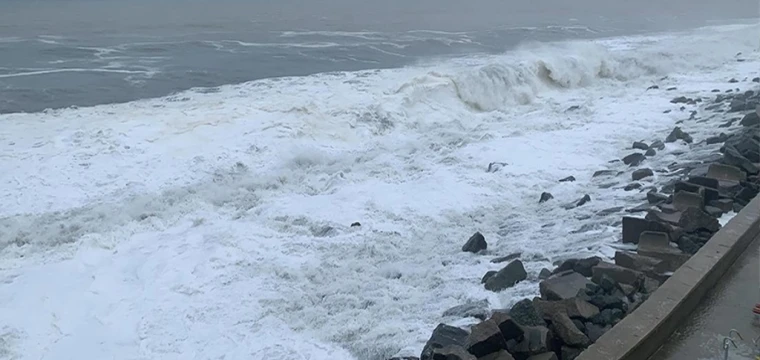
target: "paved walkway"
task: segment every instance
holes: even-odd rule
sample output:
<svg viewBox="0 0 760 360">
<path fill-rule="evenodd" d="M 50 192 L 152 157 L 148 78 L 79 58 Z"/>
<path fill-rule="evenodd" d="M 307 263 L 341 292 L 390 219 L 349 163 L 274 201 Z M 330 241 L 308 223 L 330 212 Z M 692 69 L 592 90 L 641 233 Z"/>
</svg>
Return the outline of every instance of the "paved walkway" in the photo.
<svg viewBox="0 0 760 360">
<path fill-rule="evenodd" d="M 760 301 L 760 237 L 757 237 L 696 309 L 691 319 L 685 322 L 670 338 L 666 343 L 650 360 L 724 360 L 723 339 L 732 328 L 738 330 L 744 340 L 740 340 L 734 335 L 738 348 L 730 347 L 728 359 L 753 359 L 753 340 L 760 335 L 760 328 L 752 324 L 752 307 Z"/>
</svg>

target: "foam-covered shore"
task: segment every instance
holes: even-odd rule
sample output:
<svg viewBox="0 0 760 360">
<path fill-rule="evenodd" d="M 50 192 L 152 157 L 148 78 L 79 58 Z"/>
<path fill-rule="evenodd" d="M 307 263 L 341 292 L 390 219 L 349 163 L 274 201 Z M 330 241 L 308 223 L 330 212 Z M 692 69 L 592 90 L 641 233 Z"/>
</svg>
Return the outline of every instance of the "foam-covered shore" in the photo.
<svg viewBox="0 0 760 360">
<path fill-rule="evenodd" d="M 666 136 L 650 141 L 636 141 L 630 146 L 632 152 L 607 168 L 595 172 L 594 177 L 618 176 L 608 186 L 622 186 L 620 175 L 628 177 L 624 190 L 641 193 L 642 205 L 614 207 L 597 213 L 599 217 L 628 213 L 620 220 L 619 249 L 610 257 L 575 258 L 555 263 L 556 267 L 528 275 L 519 254 L 492 257 L 491 263 L 508 263 L 499 270 L 486 272 L 481 281 L 488 291 L 501 292 L 529 279 L 540 278 L 540 296 L 519 301 L 508 309 L 490 309 L 488 301 L 469 302 L 446 310 L 442 317 L 454 322 L 458 318 L 478 319 L 482 321 L 462 328 L 441 323 L 436 328 L 419 356 L 399 356 L 391 359 L 504 360 L 573 360 L 611 328 L 647 300 L 652 293 L 708 241 L 728 220 L 756 197 L 760 191 L 760 77 L 756 77 L 727 92 L 715 95 L 719 90 L 705 91 L 698 96 L 673 98 L 670 102 L 690 112 L 690 117 L 682 121 Z M 652 167 L 650 162 L 667 143 L 682 142 L 702 156 L 690 156 L 688 161 L 676 161 L 663 168 Z M 489 246 L 479 231 L 465 243 L 461 251 L 483 255 Z M 697 140 L 683 129 L 699 123 L 712 126 L 715 135 Z M 565 207 L 570 212 L 594 200 L 585 196 L 576 203 Z M 660 186 L 650 181 L 656 172 L 669 180 Z M 537 200 L 541 203 L 551 203 L 554 197 L 545 191 Z M 732 79 L 728 83 L 739 84 L 740 80 Z M 559 182 L 576 181 L 566 177 Z M 660 90 L 655 84 L 649 90 Z M 590 231 L 581 227 L 582 234 Z"/>
<path fill-rule="evenodd" d="M 403 69 L 323 74 L 309 77 L 274 79 L 123 104 L 0 116 L 0 152 L 2 156 L 0 226 L 0 353 L 22 358 L 117 357 L 122 358 L 252 357 L 263 359 L 382 359 L 407 350 L 417 355 L 446 308 L 486 298 L 490 308 L 509 308 L 520 299 L 537 295 L 537 273 L 561 259 L 612 256 L 620 232 L 618 215 L 596 216 L 601 210 L 638 204 L 644 192 L 626 190 L 621 177 L 593 177 L 594 172 L 629 154 L 631 142 L 667 135 L 679 120 L 696 141 L 715 135 L 715 124 L 689 120 L 692 107 L 703 120 L 702 107 L 669 103 L 674 96 L 701 97 L 706 89 L 732 90 L 758 74 L 757 26 L 727 26 L 678 34 L 532 46 L 502 56 L 467 58 Z M 506 291 L 489 292 L 479 282 L 484 273 L 501 267 L 490 259 L 519 252 L 529 278 Z M 719 146 L 691 146 L 680 141 L 668 143 L 645 163 L 662 170 L 674 161 L 701 160 Z M 462 242 L 478 229 L 489 241 L 489 256 L 461 253 Z M 587 193 L 592 201 L 569 211 L 558 205 L 573 203 Z M 661 187 L 669 173 L 655 173 L 645 181 Z M 538 204 L 540 193 L 551 192 L 553 200 Z M 576 182 L 557 182 L 572 174 Z"/>
</svg>

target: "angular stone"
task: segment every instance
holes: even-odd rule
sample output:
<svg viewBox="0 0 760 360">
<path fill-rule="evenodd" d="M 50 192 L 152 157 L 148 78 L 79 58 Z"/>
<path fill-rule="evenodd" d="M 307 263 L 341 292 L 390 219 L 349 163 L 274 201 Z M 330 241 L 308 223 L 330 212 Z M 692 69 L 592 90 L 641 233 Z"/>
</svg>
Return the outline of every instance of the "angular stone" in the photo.
<svg viewBox="0 0 760 360">
<path fill-rule="evenodd" d="M 623 243 L 630 243 L 637 244 L 641 233 L 645 231 L 659 231 L 668 232 L 671 230 L 663 225 L 657 222 L 645 219 L 626 216 L 622 218 L 622 239 Z M 590 272 L 588 276 L 592 275 Z"/>
<path fill-rule="evenodd" d="M 589 322 L 585 324 L 586 326 L 586 333 L 589 337 L 590 341 L 595 342 L 607 331 L 612 327 L 608 326 L 600 326 L 593 323 Z"/>
<path fill-rule="evenodd" d="M 501 257 L 495 258 L 490 261 L 492 263 L 501 263 L 509 261 L 520 258 L 521 255 L 522 257 L 522 252 L 517 252 Z"/>
<path fill-rule="evenodd" d="M 478 360 L 475 356 L 467 352 L 462 346 L 454 345 L 448 345 L 448 346 L 441 348 L 433 350 L 429 359 L 432 360 Z M 421 358 L 421 360 L 426 360 L 429 358 Z"/>
<path fill-rule="evenodd" d="M 559 180 L 559 182 L 573 182 L 577 180 L 573 177 L 575 176 L 569 176 Z"/>
<path fill-rule="evenodd" d="M 719 185 L 719 180 L 705 176 L 691 176 L 688 180 L 689 183 L 705 187 L 707 188 L 718 189 Z M 708 169 L 709 172 L 709 166 Z"/>
<path fill-rule="evenodd" d="M 524 338 L 519 342 L 515 343 L 508 349 L 510 353 L 515 354 L 513 355 L 521 354 L 525 357 L 536 354 L 541 354 L 550 351 L 552 346 L 552 334 L 550 330 L 543 326 L 524 326 L 525 333 Z"/>
<path fill-rule="evenodd" d="M 669 237 L 667 234 L 659 232 L 645 232 L 641 235 L 637 254 L 639 255 L 651 257 L 662 260 L 663 262 L 662 266 L 668 271 L 675 271 L 691 257 L 678 249 L 670 246 Z"/>
<path fill-rule="evenodd" d="M 499 328 L 495 322 L 487 320 L 473 326 L 464 347 L 468 352 L 477 357 L 481 357 L 498 351 L 507 349 L 507 344 Z"/>
<path fill-rule="evenodd" d="M 624 187 L 624 191 L 630 191 L 638 189 L 642 187 L 642 184 L 636 182 L 628 184 Z"/>
<path fill-rule="evenodd" d="M 473 234 L 463 246 L 462 249 L 463 252 L 467 252 L 476 253 L 482 250 L 487 250 L 487 244 L 484 237 L 480 232 L 475 232 L 477 233 Z"/>
<path fill-rule="evenodd" d="M 505 312 L 497 311 L 491 316 L 490 321 L 494 322 L 498 327 L 502 335 L 505 340 L 517 339 L 522 337 L 524 333 L 523 329 L 509 314 Z"/>
<path fill-rule="evenodd" d="M 647 199 L 649 203 L 650 204 L 655 205 L 667 202 L 671 200 L 670 196 L 664 194 L 658 193 L 654 191 L 651 191 L 647 193 Z"/>
<path fill-rule="evenodd" d="M 655 140 L 649 147 L 649 149 L 653 149 L 661 151 L 665 149 L 665 145 L 664 142 L 660 140 Z"/>
<path fill-rule="evenodd" d="M 492 277 L 498 273 L 498 271 L 492 270 L 485 273 L 481 280 L 481 283 L 484 284 Z"/>
<path fill-rule="evenodd" d="M 561 359 L 564 360 L 574 360 L 580 355 L 583 350 L 583 349 L 565 346 L 561 346 Z"/>
<path fill-rule="evenodd" d="M 733 200 L 731 199 L 717 199 L 719 200 L 714 200 L 709 202 L 709 205 L 715 207 L 719 209 L 724 213 L 726 213 L 732 211 L 733 207 Z"/>
<path fill-rule="evenodd" d="M 703 209 L 705 201 L 703 196 L 701 194 L 685 191 L 679 191 L 674 194 L 673 199 L 673 205 L 676 210 L 681 211 L 685 210 L 691 207 L 699 209 Z"/>
<path fill-rule="evenodd" d="M 578 290 L 585 289 L 586 284 L 592 283 L 587 278 L 580 274 L 573 272 L 571 274 L 559 277 L 553 277 L 543 281 L 539 285 L 540 292 L 542 297 L 547 300 L 561 300 L 573 298 L 578 294 Z"/>
<path fill-rule="evenodd" d="M 563 312 L 552 313 L 551 320 L 552 324 L 557 334 L 564 343 L 573 346 L 586 346 L 590 344 L 589 338 L 577 328 L 567 314 Z"/>
<path fill-rule="evenodd" d="M 617 174 L 617 171 L 613 170 L 600 170 L 593 173 L 592 177 L 605 176 L 611 176 Z"/>
<path fill-rule="evenodd" d="M 596 316 L 590 321 L 594 324 L 602 326 L 614 325 L 623 318 L 624 314 L 623 310 L 615 308 L 613 309 L 606 309 L 601 311 L 599 315 Z"/>
<path fill-rule="evenodd" d="M 622 159 L 623 163 L 630 166 L 637 166 L 646 159 L 645 155 L 641 153 L 635 152 L 637 153 L 633 153 L 626 156 Z"/>
<path fill-rule="evenodd" d="M 434 329 L 430 338 L 424 346 L 420 359 L 423 360 L 427 360 L 432 359 L 432 354 L 435 349 L 441 349 L 448 346 L 463 346 L 468 336 L 468 332 L 462 329 L 444 324 L 440 324 Z"/>
<path fill-rule="evenodd" d="M 617 265 L 641 272 L 646 274 L 649 273 L 660 273 L 667 272 L 668 270 L 665 263 L 660 259 L 640 255 L 635 253 L 622 251 L 616 251 L 614 260 Z"/>
<path fill-rule="evenodd" d="M 746 174 L 736 166 L 730 165 L 715 163 L 709 165 L 708 172 L 706 177 L 715 179 L 719 180 L 740 181 L 746 180 Z"/>
<path fill-rule="evenodd" d="M 543 319 L 531 300 L 527 299 L 523 299 L 513 305 L 509 312 L 509 314 L 516 323 L 525 326 L 542 326 L 546 325 Z"/>
<path fill-rule="evenodd" d="M 514 357 L 506 351 L 504 350 L 500 350 L 500 351 L 485 356 L 480 358 L 477 359 L 479 360 L 514 360 Z"/>
<path fill-rule="evenodd" d="M 720 229 L 720 225 L 718 221 L 715 217 L 711 216 L 704 211 L 693 207 L 691 207 L 686 209 L 681 213 L 678 225 L 686 232 L 694 232 L 700 229 L 704 229 L 712 232 L 716 232 Z"/>
<path fill-rule="evenodd" d="M 543 192 L 540 196 L 539 203 L 543 203 L 554 198 L 552 194 L 547 192 Z"/>
<path fill-rule="evenodd" d="M 557 301 L 547 301 L 540 298 L 534 298 L 533 303 L 539 314 L 546 320 L 550 320 L 553 313 L 566 313 L 570 318 L 579 319 L 589 319 L 599 313 L 599 309 L 595 306 L 586 301 L 576 297 L 574 298 Z"/>
<path fill-rule="evenodd" d="M 719 208 L 711 206 L 705 206 L 704 210 L 710 215 L 716 217 L 716 218 L 721 216 L 723 215 L 723 211 Z"/>
<path fill-rule="evenodd" d="M 643 280 L 644 274 L 638 271 L 620 266 L 604 262 L 601 262 L 600 264 L 593 268 L 593 274 L 592 281 L 598 284 L 600 281 L 603 275 L 608 276 L 616 282 L 633 286 L 638 288 Z"/>
<path fill-rule="evenodd" d="M 595 256 L 591 257 L 582 259 L 569 259 L 562 262 L 562 263 L 552 272 L 556 274 L 570 270 L 580 274 L 586 277 L 592 276 L 592 273 L 591 269 L 595 266 L 601 261 L 600 257 Z"/>
<path fill-rule="evenodd" d="M 488 308 L 489 304 L 487 300 L 480 300 L 482 301 L 471 302 L 456 306 L 452 307 L 445 311 L 442 315 L 444 317 L 466 318 L 470 317 L 475 318 L 482 320 L 485 320 L 488 315 Z"/>
<path fill-rule="evenodd" d="M 725 142 L 728 138 L 728 135 L 724 133 L 720 133 L 719 135 L 710 137 L 705 140 L 706 144 L 709 145 Z"/>
<path fill-rule="evenodd" d="M 723 147 L 724 153 L 723 163 L 735 166 L 741 169 L 749 174 L 756 174 L 760 171 L 756 165 L 746 157 L 742 154 L 733 146 L 728 144 Z"/>
<path fill-rule="evenodd" d="M 674 142 L 679 139 L 682 140 L 687 143 L 691 143 L 693 142 L 693 138 L 687 133 L 683 131 L 680 127 L 675 127 L 670 134 L 666 137 L 665 142 L 667 143 Z"/>
<path fill-rule="evenodd" d="M 760 124 L 760 115 L 755 111 L 745 115 L 740 122 L 741 125 L 747 127 L 754 126 Z"/>
<path fill-rule="evenodd" d="M 524 268 L 522 261 L 516 260 L 506 266 L 488 279 L 485 283 L 485 288 L 490 291 L 498 292 L 511 287 L 517 283 L 526 279 L 527 279 L 527 273 Z"/>
<path fill-rule="evenodd" d="M 650 149 L 649 148 L 649 147 L 646 143 L 637 141 L 635 141 L 632 146 L 633 149 L 646 150 Z"/>
<path fill-rule="evenodd" d="M 527 360 L 558 360 L 556 354 L 552 352 L 547 352 L 540 354 L 534 355 L 528 358 Z"/>
<path fill-rule="evenodd" d="M 552 274 L 551 271 L 545 268 L 542 268 L 538 276 L 539 279 L 542 280 L 549 278 L 551 275 Z"/>
<path fill-rule="evenodd" d="M 644 169 L 638 169 L 632 172 L 632 179 L 633 181 L 637 181 L 654 175 L 653 171 L 652 170 L 647 168 L 642 168 Z"/>
<path fill-rule="evenodd" d="M 674 193 L 680 191 L 685 191 L 702 194 L 706 202 L 713 200 L 719 199 L 719 193 L 717 189 L 706 187 L 691 183 L 682 181 L 677 181 L 674 186 Z"/>
<path fill-rule="evenodd" d="M 645 293 L 650 294 L 654 292 L 660 286 L 660 282 L 654 279 L 647 277 L 644 282 L 642 286 L 642 289 Z"/>
<path fill-rule="evenodd" d="M 745 207 L 753 198 L 757 196 L 760 191 L 760 186 L 749 183 L 745 183 L 741 190 L 734 196 L 735 203 L 738 203 Z"/>
</svg>

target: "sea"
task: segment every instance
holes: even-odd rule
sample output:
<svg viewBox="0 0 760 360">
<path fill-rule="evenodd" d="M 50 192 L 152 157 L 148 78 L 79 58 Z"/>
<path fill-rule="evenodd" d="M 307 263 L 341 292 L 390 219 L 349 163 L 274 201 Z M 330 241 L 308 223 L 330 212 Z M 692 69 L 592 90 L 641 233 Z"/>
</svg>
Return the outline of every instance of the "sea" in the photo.
<svg viewBox="0 0 760 360">
<path fill-rule="evenodd" d="M 647 190 L 671 180 L 670 165 L 715 154 L 721 144 L 695 146 L 675 141 L 644 162 L 656 175 L 642 181 L 642 190 L 626 191 L 631 170 L 615 160 L 632 153 L 631 142 L 661 140 L 678 124 L 698 141 L 718 133 L 721 120 L 702 106 L 670 103 L 676 95 L 709 99 L 716 94 L 759 89 L 750 79 L 760 76 L 760 4 L 757 0 L 691 1 L 345 0 L 0 0 L 0 359 L 150 359 L 385 360 L 393 356 L 418 355 L 437 323 L 468 326 L 477 320 L 442 316 L 452 306 L 486 300 L 492 310 L 538 295 L 537 272 L 571 256 L 611 257 L 620 246 L 620 220 L 625 208 L 642 203 Z M 480 281 L 485 272 L 503 267 L 490 259 L 519 252 L 529 279 L 499 293 L 485 291 Z M 462 246 L 474 232 L 482 232 L 489 246 L 480 254 L 463 253 Z M 596 170 L 620 170 L 618 175 L 591 177 Z M 586 195 L 592 200 L 581 207 L 566 206 Z M 554 195 L 550 201 L 538 203 L 542 191 Z"/>
</svg>

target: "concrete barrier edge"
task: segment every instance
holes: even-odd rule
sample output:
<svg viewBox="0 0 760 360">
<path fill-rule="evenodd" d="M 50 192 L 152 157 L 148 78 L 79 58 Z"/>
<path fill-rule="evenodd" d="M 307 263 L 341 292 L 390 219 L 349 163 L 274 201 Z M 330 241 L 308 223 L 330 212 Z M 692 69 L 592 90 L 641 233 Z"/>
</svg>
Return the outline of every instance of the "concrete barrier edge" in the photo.
<svg viewBox="0 0 760 360">
<path fill-rule="evenodd" d="M 664 283 L 641 306 L 606 333 L 580 355 L 576 360 L 643 360 L 648 358 L 658 350 L 680 324 L 689 317 L 704 296 L 720 279 L 760 232 L 760 196 L 757 196 L 736 215 Z"/>
</svg>

